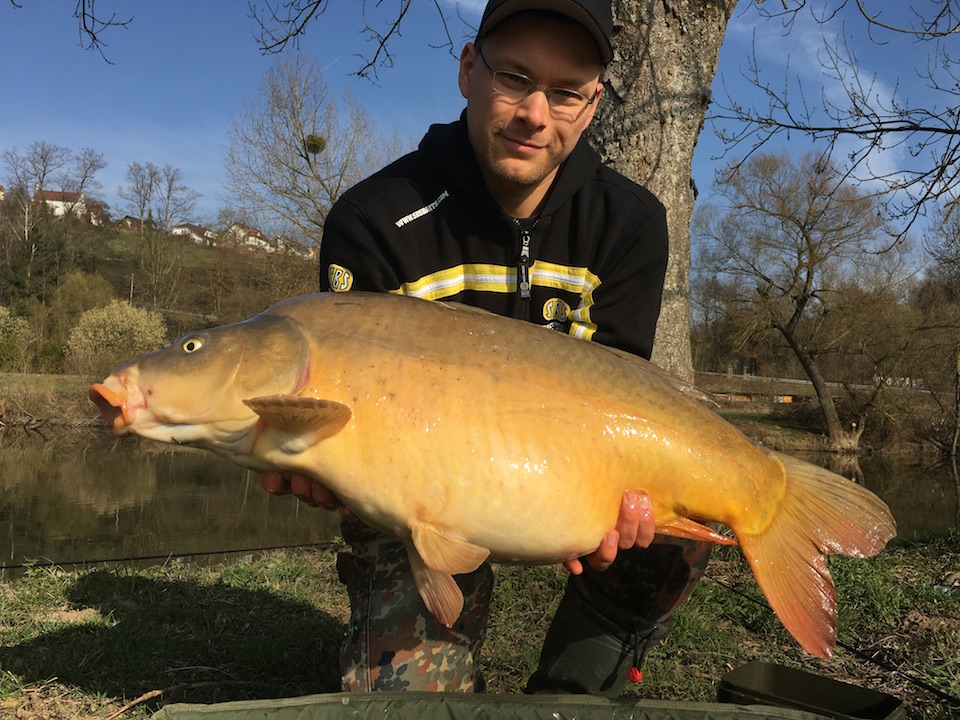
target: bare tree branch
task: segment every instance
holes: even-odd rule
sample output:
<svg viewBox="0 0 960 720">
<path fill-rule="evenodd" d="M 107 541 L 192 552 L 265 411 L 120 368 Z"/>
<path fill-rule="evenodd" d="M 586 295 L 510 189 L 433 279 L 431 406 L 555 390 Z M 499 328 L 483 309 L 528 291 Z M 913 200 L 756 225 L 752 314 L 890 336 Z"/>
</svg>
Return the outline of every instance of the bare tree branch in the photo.
<svg viewBox="0 0 960 720">
<path fill-rule="evenodd" d="M 867 23 L 867 31 L 871 39 L 881 44 L 886 44 L 875 38 L 873 33 L 878 30 L 884 30 L 899 34 L 915 35 L 919 40 L 929 40 L 948 36 L 960 32 L 960 18 L 955 0 L 922 0 L 929 8 L 922 9 L 911 8 L 916 24 L 891 23 L 882 19 L 883 12 L 891 7 L 888 0 L 854 0 L 857 11 Z M 809 9 L 821 24 L 835 20 L 846 7 L 851 4 L 849 0 L 838 0 L 836 4 L 817 7 L 809 4 L 807 0 L 781 0 L 781 9 L 774 9 L 759 0 L 758 7 L 762 16 L 780 20 L 788 31 L 792 30 L 794 21 L 801 11 Z"/>
<path fill-rule="evenodd" d="M 104 52 L 106 45 L 101 38 L 101 33 L 110 28 L 117 27 L 128 28 L 135 18 L 131 16 L 125 20 L 118 20 L 115 12 L 105 19 L 96 14 L 95 5 L 96 0 L 78 0 L 73 16 L 79 21 L 80 37 L 80 45 L 85 49 L 95 49 L 108 64 L 113 64 L 106 56 Z"/>
<path fill-rule="evenodd" d="M 249 2 L 250 17 L 259 25 L 258 40 L 262 54 L 280 54 L 289 47 L 298 49 L 309 25 L 327 11 L 330 0 L 285 0 L 281 2 L 266 0 L 261 7 L 253 2 Z M 392 67 L 395 60 L 391 48 L 391 42 L 401 35 L 402 25 L 412 5 L 412 0 L 400 0 L 399 5 L 385 15 L 381 9 L 381 1 L 374 2 L 372 12 L 368 12 L 370 5 L 367 0 L 357 4 L 362 22 L 360 33 L 364 34 L 374 46 L 372 53 L 364 55 L 357 54 L 361 64 L 355 75 L 376 80 L 380 68 Z M 441 23 L 446 41 L 432 47 L 453 49 L 453 43 L 447 19 L 438 0 L 430 0 Z"/>
<path fill-rule="evenodd" d="M 914 104 L 904 99 L 899 83 L 890 94 L 883 92 L 876 78 L 865 73 L 845 34 L 835 42 L 824 34 L 818 58 L 824 76 L 839 88 L 839 100 L 822 90 L 815 104 L 808 99 L 801 78 L 788 67 L 783 79 L 771 79 L 762 71 L 755 47 L 742 77 L 761 93 L 756 101 L 745 105 L 723 83 L 726 97 L 716 100 L 709 117 L 725 147 L 724 155 L 735 151 L 744 161 L 779 136 L 800 133 L 825 144 L 829 156 L 839 155 L 840 143 L 844 138 L 861 141 L 854 147 L 845 150 L 846 157 L 833 159 L 847 168 L 850 179 L 877 187 L 876 196 L 884 195 L 884 211 L 904 224 L 904 232 L 924 213 L 927 202 L 956 196 L 960 189 L 960 59 L 952 55 L 943 38 L 958 31 L 956 0 L 929 0 L 935 11 L 927 18 L 918 16 L 915 24 L 903 26 L 881 21 L 882 12 L 869 12 L 865 0 L 856 0 L 856 7 L 866 21 L 872 41 L 886 43 L 872 34 L 878 28 L 936 44 L 926 68 L 916 68 L 917 76 L 944 104 Z M 799 0 L 779 11 L 761 10 L 767 18 L 780 18 L 788 32 L 807 0 Z M 880 151 L 904 150 L 908 166 L 880 170 L 874 161 Z M 824 29 L 828 22 L 837 22 L 837 14 L 850 0 L 841 0 L 829 10 L 812 15 Z"/>
<path fill-rule="evenodd" d="M 259 10 L 254 2 L 248 3 L 251 18 L 260 26 L 259 41 L 262 54 L 280 54 L 292 42 L 294 49 L 299 49 L 299 38 L 305 33 L 306 27 L 315 17 L 324 13 L 330 0 L 288 0 L 279 4 L 265 2 L 263 8 Z"/>
</svg>

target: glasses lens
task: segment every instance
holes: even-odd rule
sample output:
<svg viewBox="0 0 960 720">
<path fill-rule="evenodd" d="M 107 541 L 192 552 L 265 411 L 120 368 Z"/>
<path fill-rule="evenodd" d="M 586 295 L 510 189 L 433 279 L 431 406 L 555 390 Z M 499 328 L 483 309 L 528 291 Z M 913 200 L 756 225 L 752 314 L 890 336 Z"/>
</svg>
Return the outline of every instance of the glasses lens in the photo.
<svg viewBox="0 0 960 720">
<path fill-rule="evenodd" d="M 589 99 L 582 95 L 576 92 L 560 88 L 551 88 L 548 96 L 552 106 L 566 110 L 580 110 L 588 104 Z"/>
<path fill-rule="evenodd" d="M 515 100 L 521 100 L 531 93 L 536 87 L 532 80 L 523 75 L 502 71 L 497 71 L 493 73 L 493 86 L 495 90 Z"/>
</svg>

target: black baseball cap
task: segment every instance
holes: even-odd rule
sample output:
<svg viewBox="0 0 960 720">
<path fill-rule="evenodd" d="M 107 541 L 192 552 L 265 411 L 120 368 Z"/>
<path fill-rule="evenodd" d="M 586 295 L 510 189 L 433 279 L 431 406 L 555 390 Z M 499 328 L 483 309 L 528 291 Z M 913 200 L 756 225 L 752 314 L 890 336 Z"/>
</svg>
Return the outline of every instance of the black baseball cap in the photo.
<svg viewBox="0 0 960 720">
<path fill-rule="evenodd" d="M 482 38 L 497 25 L 513 14 L 528 10 L 544 10 L 564 15 L 576 21 L 586 28 L 593 36 L 600 52 L 603 64 L 607 65 L 613 57 L 613 50 L 611 41 L 612 29 L 612 13 L 610 0 L 490 0 L 487 4 L 482 17 L 477 38 Z"/>
</svg>

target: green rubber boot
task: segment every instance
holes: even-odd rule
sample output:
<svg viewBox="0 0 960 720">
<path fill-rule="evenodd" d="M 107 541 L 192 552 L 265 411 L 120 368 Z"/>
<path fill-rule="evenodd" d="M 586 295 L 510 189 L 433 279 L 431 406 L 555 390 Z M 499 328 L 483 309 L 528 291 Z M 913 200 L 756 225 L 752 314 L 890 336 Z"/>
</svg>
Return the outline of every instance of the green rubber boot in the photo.
<svg viewBox="0 0 960 720">
<path fill-rule="evenodd" d="M 528 681 L 525 693 L 558 693 L 589 694 L 613 698 L 618 697 L 628 680 L 638 681 L 642 659 L 667 633 L 672 623 L 672 617 L 658 623 L 645 620 L 626 612 L 607 598 L 595 592 L 591 593 L 587 584 L 578 576 L 571 576 L 564 595 L 544 641 L 538 668 Z"/>
</svg>

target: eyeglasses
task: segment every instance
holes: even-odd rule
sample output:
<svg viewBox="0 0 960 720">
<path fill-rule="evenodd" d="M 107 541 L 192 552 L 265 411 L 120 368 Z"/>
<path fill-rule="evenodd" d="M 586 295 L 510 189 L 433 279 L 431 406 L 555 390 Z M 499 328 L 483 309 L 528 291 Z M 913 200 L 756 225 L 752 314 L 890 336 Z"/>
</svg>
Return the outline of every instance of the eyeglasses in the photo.
<svg viewBox="0 0 960 720">
<path fill-rule="evenodd" d="M 538 90 L 543 91 L 547 99 L 551 114 L 556 120 L 575 121 L 585 109 L 597 99 L 599 89 L 590 97 L 568 88 L 539 85 L 523 74 L 507 71 L 493 69 L 483 56 L 481 49 L 477 46 L 477 52 L 483 64 L 492 77 L 493 90 L 514 102 L 519 102 Z"/>
</svg>

